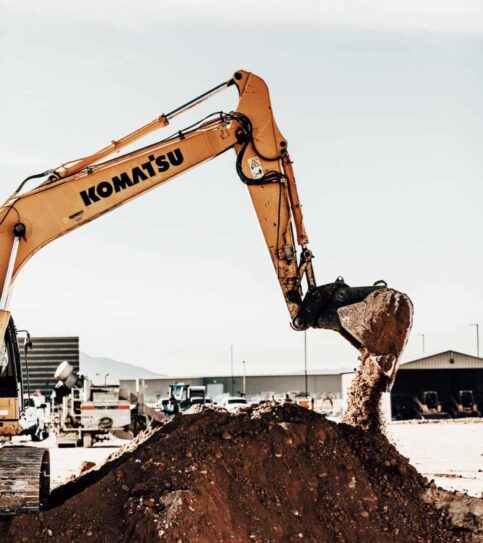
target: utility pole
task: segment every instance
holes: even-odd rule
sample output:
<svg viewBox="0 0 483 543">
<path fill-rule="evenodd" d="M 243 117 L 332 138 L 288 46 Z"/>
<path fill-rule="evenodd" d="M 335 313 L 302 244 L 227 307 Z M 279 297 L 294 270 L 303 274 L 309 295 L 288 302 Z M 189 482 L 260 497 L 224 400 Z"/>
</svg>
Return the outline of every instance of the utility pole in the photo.
<svg viewBox="0 0 483 543">
<path fill-rule="evenodd" d="M 470 323 L 470 326 L 475 326 L 476 330 L 476 337 L 477 351 L 477 355 L 479 358 L 479 323 Z"/>
<path fill-rule="evenodd" d="M 305 391 L 305 396 L 307 399 L 308 395 L 308 386 L 307 365 L 307 330 L 304 330 L 304 371 Z"/>
<path fill-rule="evenodd" d="M 425 351 L 425 334 L 423 333 L 419 333 L 421 334 L 416 334 L 417 336 L 421 336 L 422 340 L 422 352 L 424 355 Z"/>
<path fill-rule="evenodd" d="M 243 369 L 243 397 L 246 397 L 246 362 L 244 361 L 242 361 Z"/>
<path fill-rule="evenodd" d="M 232 344 L 230 347 L 230 351 L 231 371 L 231 395 L 234 396 L 234 358 L 233 354 L 234 350 L 234 346 Z"/>
</svg>

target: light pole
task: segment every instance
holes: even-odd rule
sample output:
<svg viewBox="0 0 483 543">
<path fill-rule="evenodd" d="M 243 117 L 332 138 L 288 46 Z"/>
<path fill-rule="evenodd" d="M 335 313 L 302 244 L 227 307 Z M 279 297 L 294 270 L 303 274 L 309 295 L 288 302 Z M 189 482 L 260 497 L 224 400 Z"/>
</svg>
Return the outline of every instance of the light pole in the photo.
<svg viewBox="0 0 483 543">
<path fill-rule="evenodd" d="M 308 387 L 307 366 L 307 330 L 304 330 L 304 372 L 305 392 L 305 396 L 307 399 L 308 395 Z"/>
<path fill-rule="evenodd" d="M 104 382 L 104 386 L 108 385 L 107 384 L 107 377 L 111 374 L 107 373 L 105 375 Z"/>
<path fill-rule="evenodd" d="M 479 358 L 479 323 L 471 323 L 468 325 L 473 326 L 475 326 L 476 330 L 476 337 L 477 351 L 477 355 Z"/>
<path fill-rule="evenodd" d="M 231 373 L 231 395 L 234 396 L 234 357 L 233 353 L 234 351 L 234 347 L 232 344 L 230 347 L 230 353 Z"/>
<path fill-rule="evenodd" d="M 415 335 L 420 336 L 421 336 L 422 340 L 422 352 L 424 355 L 425 351 L 425 335 L 424 333 L 420 333 Z"/>
<path fill-rule="evenodd" d="M 243 369 L 243 397 L 246 397 L 246 362 L 244 361 L 242 361 Z"/>
</svg>

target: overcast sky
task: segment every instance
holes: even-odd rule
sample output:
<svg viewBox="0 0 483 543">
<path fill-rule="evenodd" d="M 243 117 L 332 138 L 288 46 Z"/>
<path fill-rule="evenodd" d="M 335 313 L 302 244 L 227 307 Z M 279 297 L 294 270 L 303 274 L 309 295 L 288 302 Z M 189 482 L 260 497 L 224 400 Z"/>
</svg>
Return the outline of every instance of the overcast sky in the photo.
<svg viewBox="0 0 483 543">
<path fill-rule="evenodd" d="M 239 67 L 258 74 L 268 82 L 277 123 L 289 143 L 319 284 L 330 282 L 341 274 L 350 285 L 367 285 L 381 278 L 412 297 L 415 307 L 415 322 L 405 357 L 421 355 L 421 333 L 425 333 L 426 353 L 452 349 L 476 354 L 475 328 L 468 323 L 483 322 L 482 175 L 483 8 L 481 2 L 449 0 L 271 1 L 247 0 L 237 5 L 224 1 L 20 1 L 0 0 L 0 197 L 6 199 L 23 178 L 95 150 L 230 77 Z M 288 314 L 246 190 L 235 173 L 235 153 L 228 153 L 47 246 L 26 265 L 16 282 L 12 307 L 17 325 L 36 335 L 80 335 L 82 351 L 134 363 L 161 373 L 221 373 L 229 370 L 230 344 L 234 345 L 236 372 L 245 359 L 249 373 L 295 371 L 303 368 L 303 335 L 290 330 Z M 333 332 L 313 330 L 308 333 L 310 369 L 355 365 L 357 352 Z M 179 128 L 211 111 L 236 109 L 237 95 L 232 89 L 182 120 Z"/>
</svg>

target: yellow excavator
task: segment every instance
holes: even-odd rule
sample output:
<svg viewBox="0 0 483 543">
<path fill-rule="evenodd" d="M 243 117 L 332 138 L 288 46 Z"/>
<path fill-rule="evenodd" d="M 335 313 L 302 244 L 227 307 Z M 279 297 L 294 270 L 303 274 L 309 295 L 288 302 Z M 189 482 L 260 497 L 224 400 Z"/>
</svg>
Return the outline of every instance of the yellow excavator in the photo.
<svg viewBox="0 0 483 543">
<path fill-rule="evenodd" d="M 172 178 L 230 149 L 236 152 L 235 170 L 240 180 L 248 189 L 290 316 L 292 329 L 324 328 L 337 331 L 361 352 L 361 356 L 371 356 L 378 361 L 389 382 L 394 378 L 397 361 L 404 346 L 411 326 L 412 307 L 409 298 L 380 281 L 371 286 L 349 287 L 340 276 L 332 283 L 317 286 L 301 208 L 287 142 L 278 128 L 273 115 L 268 89 L 262 78 L 240 69 L 233 77 L 168 113 L 160 115 L 151 122 L 89 156 L 77 159 L 25 179 L 0 209 L 0 333 L 2 345 L 0 352 L 0 437 L 8 438 L 22 433 L 23 385 L 15 328 L 9 310 L 9 301 L 15 277 L 32 255 L 48 243 L 63 235 L 166 182 Z M 0 514 L 10 515 L 46 507 L 49 490 L 49 452 L 40 448 L 5 445 L 0 450 Z M 168 125 L 171 120 L 230 86 L 238 90 L 239 100 L 236 110 L 231 112 L 217 112 L 186 128 L 145 147 L 106 159 L 110 155 L 152 132 Z M 38 185 L 27 191 L 24 186 L 34 179 Z"/>
</svg>

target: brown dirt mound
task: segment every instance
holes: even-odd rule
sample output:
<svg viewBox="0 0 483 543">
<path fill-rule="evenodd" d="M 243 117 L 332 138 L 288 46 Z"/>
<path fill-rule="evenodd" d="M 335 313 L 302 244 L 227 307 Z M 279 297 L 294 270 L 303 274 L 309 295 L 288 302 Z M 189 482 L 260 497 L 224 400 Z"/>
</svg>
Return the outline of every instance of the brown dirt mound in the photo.
<svg viewBox="0 0 483 543">
<path fill-rule="evenodd" d="M 420 497 L 427 485 L 425 480 L 396 450 L 381 433 L 371 433 L 346 425 L 329 422 L 322 416 L 291 404 L 279 405 L 266 403 L 235 415 L 212 409 L 203 409 L 200 413 L 176 417 L 171 423 L 148 432 L 143 442 L 120 454 L 99 470 L 93 470 L 61 488 L 52 496 L 57 505 L 47 512 L 17 517 L 11 523 L 6 534 L 7 543 L 145 542 L 190 543 L 289 543 L 293 542 L 342 543 L 453 543 L 465 541 L 464 536 L 453 531 L 446 515 Z"/>
</svg>

